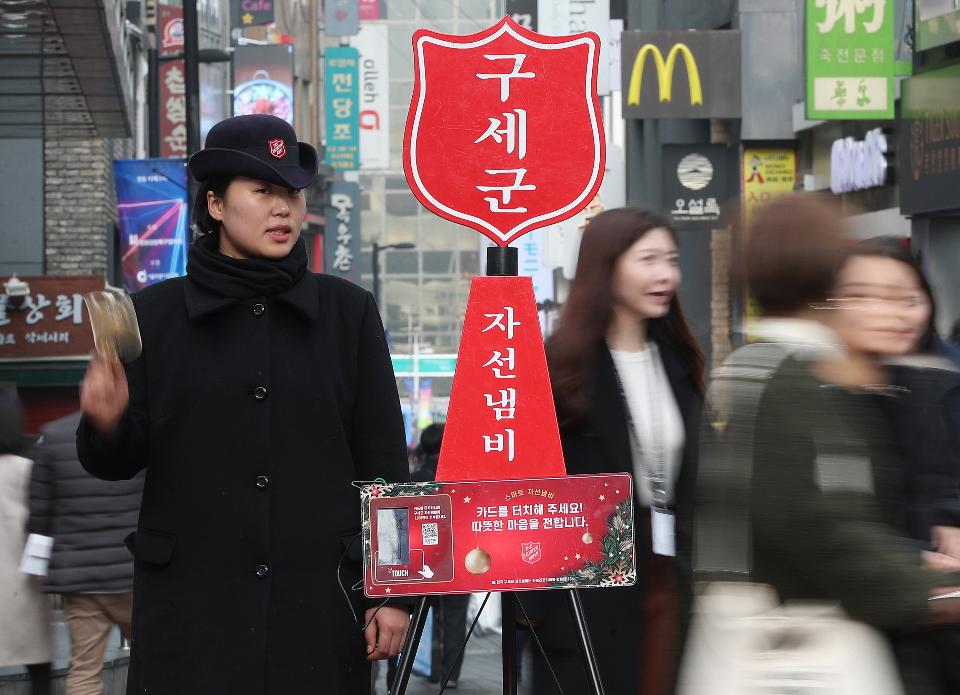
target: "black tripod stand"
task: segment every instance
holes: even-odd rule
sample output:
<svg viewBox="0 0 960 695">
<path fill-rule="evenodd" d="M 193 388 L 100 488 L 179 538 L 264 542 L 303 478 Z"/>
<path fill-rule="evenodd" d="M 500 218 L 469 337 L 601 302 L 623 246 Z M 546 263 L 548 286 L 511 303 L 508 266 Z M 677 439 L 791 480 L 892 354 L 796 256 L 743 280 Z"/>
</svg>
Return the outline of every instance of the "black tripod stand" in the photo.
<svg viewBox="0 0 960 695">
<path fill-rule="evenodd" d="M 517 624 L 517 599 L 513 592 L 501 593 L 502 607 L 502 639 L 503 695 L 518 695 L 519 690 L 516 640 Z M 389 695 L 403 695 L 406 691 L 418 645 L 425 625 L 428 613 L 428 597 L 421 597 L 418 601 L 406 639 L 401 652 L 399 664 Z M 577 631 L 581 654 L 587 669 L 593 695 L 605 695 L 596 659 L 581 602 L 578 589 L 568 589 L 569 604 Z"/>
</svg>

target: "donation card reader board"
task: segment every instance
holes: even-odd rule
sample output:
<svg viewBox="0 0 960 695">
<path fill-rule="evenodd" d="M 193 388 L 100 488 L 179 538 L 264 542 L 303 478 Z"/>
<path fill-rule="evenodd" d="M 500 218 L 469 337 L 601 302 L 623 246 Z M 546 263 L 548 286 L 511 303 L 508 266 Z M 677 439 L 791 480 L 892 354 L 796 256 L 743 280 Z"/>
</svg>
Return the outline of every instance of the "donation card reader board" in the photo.
<svg viewBox="0 0 960 695">
<path fill-rule="evenodd" d="M 636 581 L 632 479 L 625 474 L 489 481 L 365 484 L 361 489 L 363 524 L 365 594 L 369 597 L 633 585 Z"/>
</svg>

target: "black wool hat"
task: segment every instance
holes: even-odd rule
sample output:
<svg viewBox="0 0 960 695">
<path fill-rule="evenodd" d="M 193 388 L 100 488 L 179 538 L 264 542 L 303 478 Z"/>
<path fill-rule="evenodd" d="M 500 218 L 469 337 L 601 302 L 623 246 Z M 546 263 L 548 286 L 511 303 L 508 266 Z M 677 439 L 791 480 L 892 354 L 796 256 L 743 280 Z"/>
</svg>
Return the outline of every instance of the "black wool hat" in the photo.
<svg viewBox="0 0 960 695">
<path fill-rule="evenodd" d="M 308 143 L 298 142 L 294 128 L 283 119 L 268 114 L 253 114 L 228 118 L 214 125 L 208 133 L 204 148 L 189 159 L 189 168 L 197 180 L 202 181 L 221 176 L 245 176 L 292 188 L 302 189 L 313 183 L 318 174 L 319 158 L 316 149 Z"/>
</svg>

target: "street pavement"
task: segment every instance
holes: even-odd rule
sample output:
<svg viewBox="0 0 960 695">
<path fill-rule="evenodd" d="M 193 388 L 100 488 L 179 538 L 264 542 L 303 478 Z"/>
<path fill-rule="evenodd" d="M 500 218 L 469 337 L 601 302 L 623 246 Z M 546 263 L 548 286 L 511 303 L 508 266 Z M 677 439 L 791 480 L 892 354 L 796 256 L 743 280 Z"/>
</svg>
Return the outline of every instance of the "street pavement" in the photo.
<svg viewBox="0 0 960 695">
<path fill-rule="evenodd" d="M 446 689 L 443 695 L 498 695 L 502 693 L 501 638 L 499 632 L 489 631 L 484 634 L 474 634 L 468 643 L 457 690 Z M 412 675 L 406 690 L 406 695 L 437 695 L 441 692 L 439 683 L 432 684 L 424 677 Z M 524 653 L 522 665 L 522 678 L 519 690 L 519 695 L 529 695 L 530 691 L 531 658 L 529 644 Z M 386 680 L 386 668 L 382 665 L 376 680 L 375 695 L 387 695 Z"/>
<path fill-rule="evenodd" d="M 500 695 L 502 688 L 501 639 L 498 631 L 490 630 L 483 633 L 475 633 L 468 643 L 457 689 L 445 689 L 445 695 Z M 126 658 L 130 653 L 122 647 L 119 631 L 115 627 L 109 639 L 105 661 L 110 662 L 118 659 L 118 668 L 112 672 L 105 672 L 105 684 L 104 695 L 121 695 L 124 691 L 124 684 L 126 673 Z M 62 614 L 58 610 L 54 616 L 55 677 L 52 695 L 62 695 L 64 691 L 64 678 L 69 655 L 69 638 Z M 0 667 L 0 695 L 28 695 L 30 691 L 23 667 Z M 426 678 L 413 674 L 408 684 L 405 695 L 440 695 L 440 683 L 432 684 Z M 529 644 L 523 656 L 523 676 L 518 695 L 530 695 L 531 658 Z M 387 695 L 385 664 L 381 663 L 375 683 L 375 695 Z"/>
</svg>

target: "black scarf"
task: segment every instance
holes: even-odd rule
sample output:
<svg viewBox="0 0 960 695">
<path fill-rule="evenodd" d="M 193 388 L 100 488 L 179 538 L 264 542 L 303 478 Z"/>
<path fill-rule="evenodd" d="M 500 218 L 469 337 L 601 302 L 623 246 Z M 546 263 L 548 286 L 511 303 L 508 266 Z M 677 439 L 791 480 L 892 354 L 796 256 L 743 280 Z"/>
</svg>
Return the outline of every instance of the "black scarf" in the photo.
<svg viewBox="0 0 960 695">
<path fill-rule="evenodd" d="M 192 281 L 214 294 L 235 299 L 242 299 L 257 296 L 272 296 L 288 290 L 303 278 L 307 267 L 307 256 L 304 239 L 300 237 L 287 256 L 279 260 L 253 259 L 235 259 L 220 253 L 218 235 L 212 232 L 200 237 L 191 246 L 188 253 L 187 274 Z"/>
</svg>

